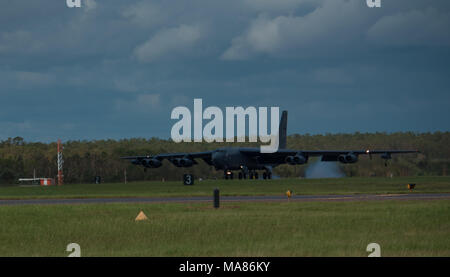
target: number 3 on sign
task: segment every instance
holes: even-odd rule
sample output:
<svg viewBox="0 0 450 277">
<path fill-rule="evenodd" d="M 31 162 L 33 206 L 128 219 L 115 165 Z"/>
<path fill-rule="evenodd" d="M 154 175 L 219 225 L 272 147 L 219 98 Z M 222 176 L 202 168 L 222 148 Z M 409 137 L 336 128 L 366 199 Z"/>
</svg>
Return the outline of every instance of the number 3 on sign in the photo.
<svg viewBox="0 0 450 277">
<path fill-rule="evenodd" d="M 370 243 L 369 245 L 368 243 L 366 250 L 367 252 L 371 252 L 368 257 L 381 257 L 381 248 L 379 244 L 377 243 Z"/>
<path fill-rule="evenodd" d="M 79 244 L 75 243 L 71 243 L 67 245 L 66 250 L 68 252 L 73 252 L 69 254 L 68 257 L 80 257 L 81 255 L 81 249 Z"/>
<path fill-rule="evenodd" d="M 190 174 L 184 174 L 183 179 L 184 186 L 185 185 L 193 185 L 194 183 L 194 176 Z"/>
</svg>

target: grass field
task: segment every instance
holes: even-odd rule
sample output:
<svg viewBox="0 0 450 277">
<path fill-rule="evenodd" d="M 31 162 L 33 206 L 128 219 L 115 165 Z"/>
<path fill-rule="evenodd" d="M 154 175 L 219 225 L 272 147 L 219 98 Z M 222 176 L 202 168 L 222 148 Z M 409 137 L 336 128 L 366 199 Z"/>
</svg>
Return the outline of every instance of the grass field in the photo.
<svg viewBox="0 0 450 277">
<path fill-rule="evenodd" d="M 0 206 L 0 256 L 67 256 L 66 247 L 71 241 L 81 245 L 81 256 L 367 256 L 366 246 L 373 241 L 381 245 L 381 256 L 450 256 L 450 200 L 430 201 L 383 201 L 361 202 L 316 202 L 224 203 L 220 209 L 212 209 L 210 203 L 186 204 L 128 204 L 50 205 Z M 133 220 L 142 208 L 150 220 L 137 222 Z"/>
<path fill-rule="evenodd" d="M 0 256 L 67 256 L 66 247 L 72 241 L 81 245 L 81 256 L 367 256 L 366 246 L 373 241 L 381 245 L 381 256 L 450 256 L 450 200 L 407 200 L 359 201 L 361 202 L 224 202 L 219 210 L 213 209 L 211 203 L 91 204 L 69 205 L 42 205 L 0 206 Z M 321 179 L 237 180 L 231 181 L 219 180 L 197 181 L 194 186 L 183 186 L 181 182 L 135 182 L 127 184 L 74 184 L 57 187 L 24 187 L 12 186 L 0 187 L 0 199 L 58 198 L 211 196 L 214 188 L 219 187 L 222 195 L 283 195 L 289 188 L 297 194 L 319 195 L 324 194 L 344 194 L 427 193 L 450 192 L 450 177 L 410 177 L 406 178 L 355 178 Z M 141 209 L 150 217 L 148 221 L 137 222 L 133 221 Z M 412 193 L 406 187 L 406 183 L 416 183 L 416 189 Z"/>
<path fill-rule="evenodd" d="M 41 187 L 34 187 L 4 186 L 0 187 L 0 199 L 58 198 L 84 198 L 107 197 L 143 197 L 210 196 L 214 188 L 219 188 L 223 196 L 232 195 L 282 195 L 289 189 L 298 194 L 312 195 L 319 194 L 350 194 L 373 193 L 377 194 L 392 193 L 408 193 L 407 183 L 416 183 L 415 192 L 427 193 L 450 192 L 450 177 L 426 177 L 370 178 L 346 178 L 324 179 L 289 179 L 267 180 L 214 180 L 196 181 L 195 186 L 183 186 L 181 181 L 175 182 L 162 182 L 158 181 L 146 182 L 134 182 L 126 184 L 120 183 L 106 184 L 69 184 L 61 186 Z"/>
</svg>

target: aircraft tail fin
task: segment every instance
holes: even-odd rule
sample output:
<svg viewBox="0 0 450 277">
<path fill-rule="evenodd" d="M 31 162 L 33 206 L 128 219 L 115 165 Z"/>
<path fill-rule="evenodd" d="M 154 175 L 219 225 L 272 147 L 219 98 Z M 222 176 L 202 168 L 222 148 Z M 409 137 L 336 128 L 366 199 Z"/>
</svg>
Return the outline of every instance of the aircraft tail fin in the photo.
<svg viewBox="0 0 450 277">
<path fill-rule="evenodd" d="M 284 149 L 286 148 L 287 136 L 287 111 L 283 111 L 282 114 L 279 127 L 279 149 Z"/>
</svg>

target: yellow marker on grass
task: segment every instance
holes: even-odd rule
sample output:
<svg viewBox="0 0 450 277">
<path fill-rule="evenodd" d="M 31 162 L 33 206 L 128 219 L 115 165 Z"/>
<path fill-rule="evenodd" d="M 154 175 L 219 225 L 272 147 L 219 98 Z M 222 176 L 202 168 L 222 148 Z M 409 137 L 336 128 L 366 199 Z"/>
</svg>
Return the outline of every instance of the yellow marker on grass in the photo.
<svg viewBox="0 0 450 277">
<path fill-rule="evenodd" d="M 293 195 L 293 192 L 290 190 L 289 189 L 286 193 L 286 195 L 288 198 L 289 201 L 290 199 Z"/>
<path fill-rule="evenodd" d="M 136 216 L 135 221 L 139 221 L 148 220 L 148 217 L 146 216 L 142 210 L 141 210 L 137 217 Z"/>
</svg>

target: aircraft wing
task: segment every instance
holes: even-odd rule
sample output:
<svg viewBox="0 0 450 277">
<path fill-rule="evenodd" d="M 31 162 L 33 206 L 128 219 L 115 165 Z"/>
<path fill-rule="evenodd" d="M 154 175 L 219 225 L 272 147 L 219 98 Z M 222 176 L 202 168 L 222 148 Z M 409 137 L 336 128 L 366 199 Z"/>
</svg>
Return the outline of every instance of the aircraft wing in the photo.
<svg viewBox="0 0 450 277">
<path fill-rule="evenodd" d="M 119 157 L 122 159 L 132 160 L 136 164 L 141 164 L 149 160 L 156 160 L 161 161 L 165 159 L 168 160 L 176 165 L 179 159 L 186 159 L 192 161 L 192 164 L 197 164 L 196 159 L 200 158 L 210 165 L 212 165 L 211 157 L 212 151 L 204 151 L 206 152 L 186 153 L 169 153 L 153 155 L 130 156 Z"/>
<path fill-rule="evenodd" d="M 385 159 L 390 159 L 392 154 L 418 153 L 420 151 L 414 150 L 347 150 L 300 150 L 280 149 L 274 153 L 262 153 L 256 148 L 250 148 L 246 149 L 241 149 L 241 153 L 245 155 L 257 158 L 262 163 L 266 162 L 281 163 L 285 162 L 287 157 L 292 156 L 301 155 L 307 159 L 312 156 L 322 156 L 321 161 L 338 161 L 340 156 L 344 155 L 352 155 L 356 157 L 360 155 L 382 155 L 381 157 Z"/>
</svg>

